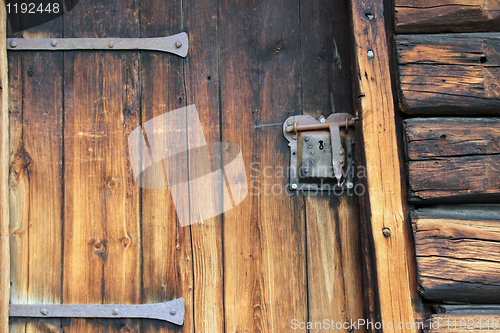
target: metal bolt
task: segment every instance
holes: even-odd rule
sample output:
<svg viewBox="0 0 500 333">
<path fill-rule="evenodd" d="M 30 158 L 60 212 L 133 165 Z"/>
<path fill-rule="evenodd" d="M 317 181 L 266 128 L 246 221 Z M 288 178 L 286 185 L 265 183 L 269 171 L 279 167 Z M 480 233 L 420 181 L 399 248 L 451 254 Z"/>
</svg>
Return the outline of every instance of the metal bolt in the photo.
<svg viewBox="0 0 500 333">
<path fill-rule="evenodd" d="M 343 156 L 344 154 L 343 150 L 342 152 L 341 150 L 339 153 L 340 156 Z"/>
<path fill-rule="evenodd" d="M 390 237 L 391 233 L 389 228 L 383 228 L 383 231 L 382 229 L 384 237 Z"/>
<path fill-rule="evenodd" d="M 45 308 L 43 308 L 40 310 L 41 314 L 46 315 L 48 314 L 48 310 Z"/>
<path fill-rule="evenodd" d="M 288 126 L 291 126 L 292 124 L 291 120 L 290 122 L 289 120 L 287 123 Z"/>
<path fill-rule="evenodd" d="M 325 123 L 326 122 L 325 118 L 321 118 L 320 121 L 320 123 Z"/>
<path fill-rule="evenodd" d="M 113 48 L 114 46 L 114 42 L 112 41 L 111 40 L 108 44 L 108 48 Z"/>
<path fill-rule="evenodd" d="M 17 42 L 15 41 L 11 41 L 10 44 L 11 47 L 13 48 L 17 47 Z"/>
<path fill-rule="evenodd" d="M 368 58 L 373 58 L 374 56 L 374 52 L 372 50 L 368 50 L 367 54 Z"/>
<path fill-rule="evenodd" d="M 292 185 L 291 183 L 291 189 L 296 190 L 298 188 L 297 184 L 293 183 Z"/>
<path fill-rule="evenodd" d="M 304 173 L 308 173 L 308 168 L 304 168 L 303 171 Z"/>
<path fill-rule="evenodd" d="M 351 182 L 347 182 L 346 185 L 346 186 L 348 189 L 352 189 L 354 186 L 355 185 Z"/>
<path fill-rule="evenodd" d="M 57 41 L 56 40 L 52 40 L 51 42 L 51 46 L 56 47 L 57 45 Z"/>
<path fill-rule="evenodd" d="M 176 48 L 181 48 L 182 46 L 182 42 L 178 41 L 176 41 L 175 44 Z"/>
<path fill-rule="evenodd" d="M 307 137 L 306 135 L 304 138 L 305 141 L 308 141 L 309 139 L 308 135 Z"/>
<path fill-rule="evenodd" d="M 119 314 L 119 310 L 116 308 L 115 307 L 112 311 L 112 314 L 116 316 L 117 315 Z"/>
<path fill-rule="evenodd" d="M 170 312 L 171 315 L 175 315 L 176 314 L 176 310 L 175 309 L 171 309 Z"/>
<path fill-rule="evenodd" d="M 344 158 L 340 159 L 340 163 L 344 163 L 344 159 L 342 159 Z"/>
</svg>

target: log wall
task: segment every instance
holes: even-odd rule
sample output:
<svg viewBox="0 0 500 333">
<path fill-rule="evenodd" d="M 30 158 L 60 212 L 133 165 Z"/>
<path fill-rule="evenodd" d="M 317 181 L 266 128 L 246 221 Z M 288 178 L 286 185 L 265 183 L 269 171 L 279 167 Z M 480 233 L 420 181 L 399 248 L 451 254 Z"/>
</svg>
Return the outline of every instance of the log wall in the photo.
<svg viewBox="0 0 500 333">
<path fill-rule="evenodd" d="M 404 114 L 403 128 L 407 161 L 408 202 L 414 207 L 411 213 L 418 273 L 418 288 L 426 303 L 434 306 L 433 313 L 426 324 L 426 332 L 484 332 L 499 329 L 499 325 L 492 326 L 492 322 L 499 320 L 498 306 L 490 304 L 500 304 L 500 263 L 497 258 L 500 226 L 500 143 L 500 95 L 500 5 L 499 1 L 467 0 L 395 0 L 395 43 L 398 65 L 399 108 Z M 450 302 L 460 302 L 471 305 L 458 306 L 441 305 Z"/>
</svg>

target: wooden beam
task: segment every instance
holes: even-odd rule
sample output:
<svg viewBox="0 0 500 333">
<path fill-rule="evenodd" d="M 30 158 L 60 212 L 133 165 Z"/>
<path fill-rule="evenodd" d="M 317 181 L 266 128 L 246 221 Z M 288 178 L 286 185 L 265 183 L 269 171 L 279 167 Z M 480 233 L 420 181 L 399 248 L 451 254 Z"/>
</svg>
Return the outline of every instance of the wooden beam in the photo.
<svg viewBox="0 0 500 333">
<path fill-rule="evenodd" d="M 408 33 L 427 33 L 460 32 L 500 31 L 500 2 L 493 0 L 487 1 L 481 0 L 395 0 L 396 24 L 396 32 L 401 34 Z"/>
<path fill-rule="evenodd" d="M 416 210 L 411 213 L 415 240 L 420 292 L 426 299 L 437 300 L 483 303 L 500 303 L 500 261 L 497 256 L 500 249 L 500 207 L 496 206 L 489 207 L 482 205 L 478 207 L 465 205 L 461 206 L 446 206 Z"/>
<path fill-rule="evenodd" d="M 422 119 L 408 119 L 404 123 L 408 159 L 409 191 L 409 199 L 413 202 L 446 202 L 450 203 L 474 201 L 484 203 L 488 202 L 497 203 L 500 196 L 500 172 L 497 168 L 500 164 L 500 119 L 496 118 L 424 118 Z"/>
<path fill-rule="evenodd" d="M 500 79 L 500 56 L 500 33 L 484 33 L 482 34 L 464 34 L 410 35 L 397 37 L 397 46 L 399 65 L 400 87 L 400 107 L 403 112 L 415 114 L 464 114 L 468 115 L 495 114 L 500 114 L 500 87 L 498 83 Z"/>
<path fill-rule="evenodd" d="M 358 97 L 360 122 L 358 132 L 362 132 L 362 143 L 367 173 L 366 184 L 366 194 L 362 198 L 362 219 L 365 225 L 370 228 L 371 247 L 365 255 L 375 255 L 374 279 L 378 293 L 374 294 L 377 299 L 380 316 L 379 320 L 396 325 L 400 323 L 413 323 L 419 320 L 418 302 L 413 257 L 413 247 L 402 186 L 401 167 L 397 142 L 394 96 L 392 92 L 388 42 L 385 26 L 383 0 L 352 0 L 352 9 L 356 63 L 359 92 Z M 414 324 L 402 329 L 386 327 L 385 332 L 418 332 Z"/>
<path fill-rule="evenodd" d="M 0 46 L 0 85 L 1 89 L 0 98 L 1 98 L 0 105 L 1 109 L 0 114 L 0 161 L 2 161 L 0 168 L 0 273 L 0 297 L 1 301 L 0 306 L 0 331 L 5 332 L 9 332 L 9 315 L 10 289 L 10 267 L 9 226 L 8 193 L 9 151 L 9 133 L 8 90 L 8 70 L 6 44 L 6 33 L 7 25 L 6 10 L 3 2 L 0 6 Z"/>
</svg>

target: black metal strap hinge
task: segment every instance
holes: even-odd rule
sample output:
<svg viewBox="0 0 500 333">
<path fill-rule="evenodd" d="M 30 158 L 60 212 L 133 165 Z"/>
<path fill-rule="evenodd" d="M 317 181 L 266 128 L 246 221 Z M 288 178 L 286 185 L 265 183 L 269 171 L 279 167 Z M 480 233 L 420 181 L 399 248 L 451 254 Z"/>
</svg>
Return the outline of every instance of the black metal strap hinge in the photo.
<svg viewBox="0 0 500 333">
<path fill-rule="evenodd" d="M 129 318 L 156 319 L 170 322 L 177 325 L 183 325 L 185 312 L 185 307 L 183 298 L 179 298 L 168 302 L 162 303 L 131 305 L 124 305 L 120 304 L 108 305 L 92 305 L 80 304 L 76 305 L 64 304 L 10 304 L 9 317 L 38 317 L 75 318 Z"/>
<path fill-rule="evenodd" d="M 145 50 L 166 52 L 175 54 L 182 57 L 186 56 L 188 52 L 189 40 L 187 33 L 183 32 L 178 34 L 166 37 L 148 38 L 11 38 L 7 39 L 7 50 L 12 51 L 25 51 L 50 50 L 54 51 L 69 50 Z"/>
</svg>

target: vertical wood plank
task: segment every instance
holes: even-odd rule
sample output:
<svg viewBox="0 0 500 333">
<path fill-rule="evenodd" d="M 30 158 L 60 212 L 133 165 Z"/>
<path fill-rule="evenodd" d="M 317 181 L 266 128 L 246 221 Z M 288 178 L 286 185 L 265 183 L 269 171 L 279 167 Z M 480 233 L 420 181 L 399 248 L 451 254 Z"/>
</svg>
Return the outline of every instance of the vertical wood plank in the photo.
<svg viewBox="0 0 500 333">
<path fill-rule="evenodd" d="M 289 193 L 286 167 L 289 162 L 289 149 L 282 135 L 281 124 L 287 117 L 300 112 L 300 58 L 299 1 L 266 1 L 236 2 L 224 0 L 220 2 L 222 140 L 236 143 L 241 147 L 251 191 L 245 200 L 224 214 L 224 287 L 226 332 L 290 332 L 293 318 L 303 323 L 307 317 L 307 294 L 305 264 L 305 228 L 303 199 Z"/>
<path fill-rule="evenodd" d="M 10 201 L 11 257 L 11 280 L 11 303 L 61 303 L 61 256 L 62 204 L 63 200 L 62 179 L 62 52 L 25 52 L 9 55 L 9 66 L 12 73 L 9 86 L 12 97 L 10 104 L 10 148 L 11 152 L 10 185 Z M 37 332 L 47 325 L 59 331 L 61 321 L 57 319 L 47 320 L 12 318 L 10 332 Z M 62 37 L 62 20 L 58 18 L 50 23 L 11 35 L 18 37 L 22 35 L 27 38 L 50 37 Z"/>
<path fill-rule="evenodd" d="M 8 113 L 9 109 L 8 98 L 8 70 L 6 44 L 6 35 L 7 23 L 5 6 L 0 3 L 0 86 L 2 89 L 0 96 L 1 99 L 0 104 L 1 108 L 0 121 L 1 136 L 0 137 L 0 159 L 2 163 L 0 167 L 0 273 L 0 297 L 1 301 L 0 308 L 0 330 L 6 332 L 9 330 L 9 319 L 8 312 L 10 297 L 10 269 L 9 216 L 9 204 L 8 200 L 9 190 L 8 184 L 9 172 L 9 118 Z"/>
<path fill-rule="evenodd" d="M 315 193 L 305 195 L 307 228 L 309 322 L 322 322 L 326 318 L 342 323 L 349 322 L 357 323 L 359 319 L 364 319 L 364 298 L 362 284 L 361 248 L 359 234 L 359 206 L 357 197 L 347 195 L 347 191 L 343 194 L 330 194 L 319 195 Z M 339 1 L 334 2 L 320 0 L 301 2 L 301 20 L 303 75 L 303 112 L 318 118 L 322 113 L 325 117 L 333 112 L 354 114 L 353 109 L 351 74 L 350 27 L 347 3 Z M 347 325 L 338 331 L 348 332 L 351 328 Z M 364 331 L 364 327 L 358 327 L 359 332 Z"/>
<path fill-rule="evenodd" d="M 367 228 L 372 246 L 366 256 L 373 254 L 375 259 L 374 272 L 375 290 L 381 317 L 372 319 L 393 323 L 393 329 L 386 326 L 385 332 L 418 332 L 417 327 L 399 329 L 396 325 L 403 323 L 413 323 L 419 320 L 418 308 L 419 300 L 417 293 L 411 234 L 402 187 L 401 168 L 397 140 L 394 98 L 391 85 L 391 72 L 389 64 L 389 51 L 384 16 L 384 2 L 380 0 L 352 0 L 352 9 L 354 36 L 355 67 L 360 91 L 358 101 L 360 109 L 360 128 L 362 135 L 361 143 L 367 170 L 366 193 L 361 203 L 362 218 Z"/>
<path fill-rule="evenodd" d="M 188 56 L 185 60 L 186 100 L 187 105 L 195 104 L 202 124 L 207 142 L 220 142 L 220 125 L 218 55 L 218 1 L 195 0 L 184 3 L 185 31 L 189 34 L 191 47 Z M 191 225 L 193 255 L 194 313 L 195 332 L 224 332 L 223 285 L 222 216 L 217 216 L 199 223 Z M 211 173 L 210 165 L 200 163 L 190 158 L 189 169 L 191 179 L 198 175 Z M 215 194 L 218 198 L 221 192 L 213 193 L 208 189 L 199 197 L 193 198 L 197 204 L 203 203 L 208 207 L 215 204 L 223 204 L 214 199 Z M 217 153 L 212 146 L 212 155 Z"/>
<path fill-rule="evenodd" d="M 64 56 L 64 130 L 65 174 L 64 273 L 63 297 L 64 303 L 132 304 L 141 302 L 141 246 L 139 198 L 139 189 L 134 182 L 131 166 L 128 160 L 128 134 L 139 125 L 139 52 L 66 52 Z M 95 0 L 83 2 L 69 12 L 64 21 L 65 37 L 139 37 L 139 17 L 138 0 L 103 2 Z M 64 332 L 101 331 L 111 332 L 140 331 L 140 320 L 102 320 L 70 319 Z"/>
<path fill-rule="evenodd" d="M 301 37 L 301 48 L 303 68 L 302 81 L 303 108 L 305 113 L 318 118 L 322 113 L 325 117 L 331 113 L 352 113 L 353 107 L 351 72 L 350 22 L 348 12 L 348 4 L 344 1 L 336 1 L 317 0 L 313 1 L 301 1 L 301 19 L 300 23 Z"/>
<path fill-rule="evenodd" d="M 143 332 L 193 332 L 193 265 L 190 226 L 180 227 L 178 214 L 189 214 L 188 210 L 176 212 L 170 189 L 161 190 L 143 189 L 142 203 L 143 267 L 143 303 L 166 301 L 181 297 L 185 299 L 186 311 L 184 325 L 179 327 L 172 324 L 155 321 L 144 321 Z M 154 52 L 142 52 L 142 74 L 143 90 L 141 102 L 143 123 L 167 112 L 175 110 L 185 105 L 185 82 L 183 78 L 183 61 L 180 57 Z M 141 37 L 152 37 L 172 35 L 181 32 L 183 27 L 181 1 L 169 1 L 154 0 L 141 3 Z M 159 174 L 154 176 L 160 181 L 166 182 L 164 173 L 161 169 Z M 179 137 L 177 144 L 186 143 L 187 137 Z M 168 161 L 164 161 L 164 169 L 171 168 Z M 180 168 L 178 172 L 187 172 L 187 170 Z M 183 162 L 174 160 L 170 163 Z"/>
</svg>

